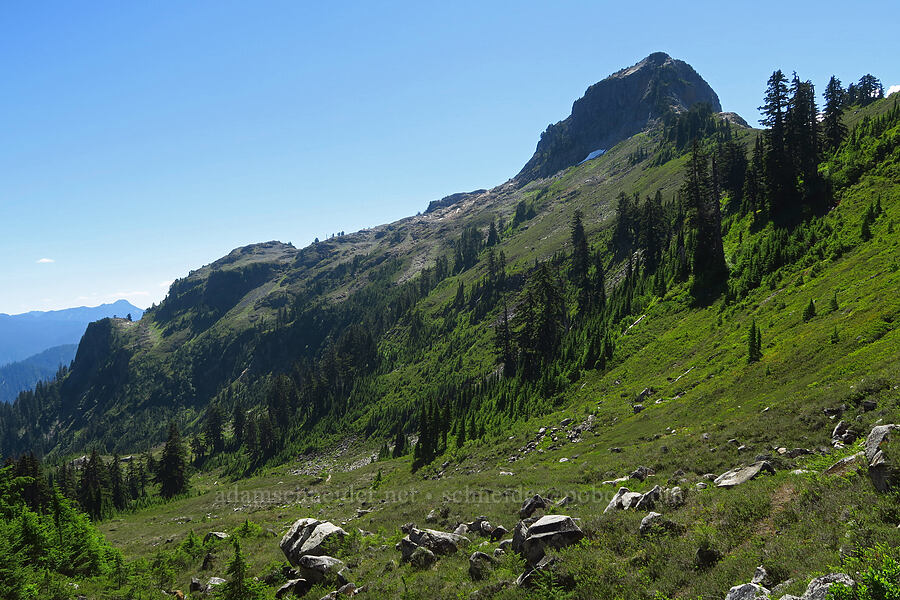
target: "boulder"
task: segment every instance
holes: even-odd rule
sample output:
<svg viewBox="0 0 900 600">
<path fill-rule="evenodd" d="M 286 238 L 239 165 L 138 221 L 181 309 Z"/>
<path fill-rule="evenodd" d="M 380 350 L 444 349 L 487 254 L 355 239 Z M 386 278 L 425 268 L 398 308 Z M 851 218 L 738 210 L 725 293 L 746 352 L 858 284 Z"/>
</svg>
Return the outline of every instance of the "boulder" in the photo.
<svg viewBox="0 0 900 600">
<path fill-rule="evenodd" d="M 519 576 L 514 584 L 518 587 L 529 587 L 534 585 L 535 579 L 538 573 L 554 569 L 558 566 L 560 561 L 557 557 L 550 557 L 546 556 L 536 563 L 532 568 L 528 569 Z"/>
<path fill-rule="evenodd" d="M 571 517 L 563 515 L 545 515 L 528 528 L 528 532 L 522 546 L 523 552 L 528 563 L 535 566 L 544 556 L 546 548 L 562 548 L 578 542 L 585 536 Z"/>
<path fill-rule="evenodd" d="M 437 509 L 432 509 L 425 518 L 425 523 L 434 523 L 438 521 L 439 515 Z"/>
<path fill-rule="evenodd" d="M 890 457 L 884 456 L 884 445 L 889 440 L 891 431 L 900 429 L 896 424 L 874 426 L 865 443 L 865 455 L 868 462 L 868 469 L 869 475 L 876 489 L 881 492 L 889 491 L 900 479 L 900 469 L 895 465 L 891 464 Z"/>
<path fill-rule="evenodd" d="M 213 540 L 224 540 L 230 538 L 229 534 L 222 532 L 216 532 L 212 531 L 207 533 L 204 537 L 203 543 L 205 544 Z"/>
<path fill-rule="evenodd" d="M 643 482 L 649 475 L 653 474 L 653 470 L 645 466 L 640 466 L 630 474 L 630 478 Z"/>
<path fill-rule="evenodd" d="M 510 543 L 510 549 L 514 552 L 521 554 L 523 551 L 522 547 L 528 533 L 528 525 L 525 521 L 521 521 L 514 527 L 512 539 Z"/>
<path fill-rule="evenodd" d="M 300 558 L 296 566 L 299 568 L 301 576 L 314 584 L 318 584 L 324 581 L 338 581 L 343 578 L 338 575 L 345 566 L 341 560 L 328 556 L 305 555 Z M 340 581 L 340 583 L 346 583 L 346 581 Z"/>
<path fill-rule="evenodd" d="M 659 485 L 657 485 L 649 491 L 645 493 L 633 504 L 633 508 L 640 510 L 648 510 L 653 508 L 660 500 L 662 496 L 662 491 Z"/>
<path fill-rule="evenodd" d="M 747 466 L 737 467 L 724 473 L 715 478 L 714 483 L 719 487 L 730 488 L 744 483 L 756 477 L 763 472 L 774 474 L 775 470 L 768 461 L 758 461 Z"/>
<path fill-rule="evenodd" d="M 843 476 L 853 471 L 858 467 L 863 465 L 864 460 L 864 454 L 862 451 L 851 456 L 841 459 L 823 471 L 823 475 L 834 476 Z"/>
<path fill-rule="evenodd" d="M 203 591 L 203 587 L 202 583 L 200 579 L 196 577 L 191 577 L 191 580 L 189 588 L 189 593 L 193 594 L 194 593 L 199 593 Z"/>
<path fill-rule="evenodd" d="M 642 519 L 639 530 L 640 535 L 645 536 L 654 533 L 674 533 L 678 531 L 679 527 L 675 522 L 668 519 L 658 512 L 650 512 L 647 516 Z"/>
<path fill-rule="evenodd" d="M 499 525 L 492 530 L 490 535 L 491 541 L 496 541 L 501 539 L 509 533 L 507 529 L 501 525 Z"/>
<path fill-rule="evenodd" d="M 469 568 L 468 570 L 470 578 L 474 580 L 480 580 L 486 577 L 493 565 L 493 559 L 487 554 L 483 552 L 474 552 L 469 558 Z"/>
<path fill-rule="evenodd" d="M 460 523 L 453 532 L 454 534 L 459 535 L 464 535 L 468 533 L 469 532 L 467 524 L 463 523 Z"/>
<path fill-rule="evenodd" d="M 616 509 L 625 510 L 629 508 L 640 499 L 641 494 L 636 492 L 631 492 L 627 487 L 621 487 L 613 497 L 608 505 L 604 510 L 604 514 Z"/>
<path fill-rule="evenodd" d="M 669 489 L 665 490 L 663 495 L 665 504 L 672 508 L 679 508 L 685 504 L 684 490 L 678 486 L 676 486 Z"/>
<path fill-rule="evenodd" d="M 770 600 L 769 590 L 758 584 L 752 583 L 748 583 L 736 586 L 730 588 L 725 600 Z"/>
<path fill-rule="evenodd" d="M 840 439 L 849 429 L 849 425 L 845 420 L 840 420 L 833 430 L 832 435 L 832 439 Z"/>
<path fill-rule="evenodd" d="M 538 509 L 544 509 L 551 505 L 550 501 L 542 497 L 538 493 L 525 501 L 519 511 L 520 518 L 528 518 Z"/>
<path fill-rule="evenodd" d="M 829 588 L 836 583 L 845 585 L 849 587 L 855 587 L 855 581 L 847 575 L 842 573 L 834 573 L 813 579 L 809 584 L 806 591 L 801 598 L 803 600 L 825 600 L 828 593 Z"/>
<path fill-rule="evenodd" d="M 280 600 L 285 597 L 293 595 L 296 596 L 303 596 L 309 591 L 312 586 L 312 584 L 304 579 L 299 578 L 290 580 L 279 588 L 275 593 L 275 597 Z"/>
<path fill-rule="evenodd" d="M 206 592 L 210 592 L 214 588 L 221 585 L 227 583 L 225 579 L 218 577 L 212 577 L 208 579 L 208 580 L 204 588 Z"/>
<path fill-rule="evenodd" d="M 408 536 L 410 541 L 419 546 L 424 546 L 436 554 L 440 555 L 454 553 L 461 546 L 469 545 L 470 541 L 466 537 L 450 533 L 428 529 L 421 530 L 413 529 Z"/>
<path fill-rule="evenodd" d="M 309 518 L 305 518 L 296 521 L 282 539 L 280 545 L 282 551 L 292 566 L 298 566 L 301 557 L 307 555 L 322 555 L 326 554 L 341 542 L 347 534 L 344 530 L 330 522 Z"/>
<path fill-rule="evenodd" d="M 436 562 L 437 558 L 433 552 L 424 546 L 418 546 L 411 555 L 409 561 L 413 567 L 420 569 L 428 568 L 429 567 Z"/>
<path fill-rule="evenodd" d="M 357 588 L 355 584 L 351 583 L 347 583 L 339 588 L 323 596 L 320 600 L 338 600 L 344 597 L 351 597 L 356 595 L 361 592 L 364 588 Z"/>
<path fill-rule="evenodd" d="M 751 579 L 751 583 L 754 584 L 762 585 L 768 574 L 765 568 L 761 565 L 755 569 L 753 578 Z"/>
<path fill-rule="evenodd" d="M 469 539 L 461 535 L 428 529 L 422 530 L 412 528 L 407 535 L 396 545 L 396 549 L 401 551 L 402 561 L 412 561 L 416 550 L 421 546 L 434 555 L 443 555 L 456 552 L 460 546 L 469 545 Z"/>
</svg>

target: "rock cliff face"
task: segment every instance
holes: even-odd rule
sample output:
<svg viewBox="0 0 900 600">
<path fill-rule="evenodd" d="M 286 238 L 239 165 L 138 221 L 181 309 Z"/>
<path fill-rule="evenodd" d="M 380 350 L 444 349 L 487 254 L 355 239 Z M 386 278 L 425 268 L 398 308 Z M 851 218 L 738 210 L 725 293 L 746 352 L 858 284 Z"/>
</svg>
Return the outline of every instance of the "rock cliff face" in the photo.
<svg viewBox="0 0 900 600">
<path fill-rule="evenodd" d="M 550 175 L 584 160 L 592 151 L 609 149 L 617 143 L 643 130 L 654 120 L 670 109 L 682 111 L 697 103 L 708 103 L 716 113 L 722 110 L 715 92 L 689 64 L 659 52 L 650 55 L 635 65 L 617 72 L 588 88 L 585 94 L 573 104 L 571 116 L 549 127 L 541 136 L 535 153 L 515 179 L 521 183 Z"/>
</svg>

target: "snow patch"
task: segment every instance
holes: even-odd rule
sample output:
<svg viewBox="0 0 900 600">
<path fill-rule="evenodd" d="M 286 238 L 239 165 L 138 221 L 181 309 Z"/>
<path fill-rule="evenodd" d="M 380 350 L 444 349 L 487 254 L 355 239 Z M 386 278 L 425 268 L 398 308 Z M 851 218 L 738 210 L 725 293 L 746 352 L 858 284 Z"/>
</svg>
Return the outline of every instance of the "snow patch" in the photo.
<svg viewBox="0 0 900 600">
<path fill-rule="evenodd" d="M 589 153 L 586 158 L 582 160 L 579 164 L 581 164 L 588 161 L 599 157 L 603 155 L 606 151 L 606 149 L 598 149 Z"/>
</svg>

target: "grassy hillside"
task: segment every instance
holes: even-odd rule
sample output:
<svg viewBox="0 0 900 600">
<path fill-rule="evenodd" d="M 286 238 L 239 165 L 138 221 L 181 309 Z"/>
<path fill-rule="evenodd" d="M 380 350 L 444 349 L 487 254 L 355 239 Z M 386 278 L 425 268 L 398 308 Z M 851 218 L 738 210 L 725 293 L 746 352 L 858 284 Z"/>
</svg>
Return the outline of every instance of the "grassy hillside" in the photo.
<svg viewBox="0 0 900 600">
<path fill-rule="evenodd" d="M 80 582 L 91 597 L 162 597 L 159 588 L 187 590 L 191 577 L 222 575 L 232 552 L 227 541 L 198 542 L 211 530 L 241 536 L 252 573 L 266 582 L 270 596 L 284 579 L 278 538 L 296 518 L 315 517 L 341 524 L 351 535 L 336 555 L 349 566 L 353 581 L 367 588 L 366 597 L 459 598 L 485 588 L 485 597 L 723 598 L 731 586 L 749 581 L 757 564 L 766 567 L 765 587 L 800 596 L 812 576 L 836 570 L 860 571 L 900 546 L 900 505 L 895 494 L 877 493 L 860 462 L 832 475 L 824 472 L 837 461 L 861 451 L 865 436 L 875 424 L 900 421 L 900 339 L 896 324 L 900 306 L 900 238 L 893 232 L 900 220 L 897 125 L 836 155 L 821 167 L 844 179 L 832 210 L 792 230 L 784 245 L 804 244 L 799 257 L 765 275 L 762 283 L 742 296 L 697 306 L 686 283 L 672 286 L 617 322 L 615 356 L 606 370 L 580 370 L 572 383 L 518 419 L 489 421 L 484 436 L 448 450 L 426 467 L 411 473 L 412 455 L 375 460 L 383 437 L 363 435 L 372 413 L 415 402 L 438 388 L 442 379 L 494 370 L 492 331 L 470 311 L 452 315 L 450 333 L 432 335 L 428 345 L 409 355 L 410 323 L 403 321 L 387 331 L 377 348 L 392 361 L 377 372 L 378 401 L 346 412 L 349 426 L 339 447 L 327 445 L 235 481 L 229 461 L 208 461 L 192 478 L 188 496 L 104 521 L 100 529 L 131 560 L 128 580 L 113 584 L 105 577 Z M 600 158 L 513 193 L 506 200 L 507 219 L 522 198 L 539 206 L 525 228 L 508 229 L 499 245 L 511 264 L 527 269 L 535 256 L 549 258 L 569 240 L 568 220 L 576 207 L 582 209 L 591 240 L 611 236 L 610 192 L 676 190 L 686 156 L 654 167 L 650 158 L 632 169 L 628 158 L 642 145 L 659 143 L 648 136 L 637 136 Z M 562 559 L 554 572 L 526 591 L 511 584 L 526 565 L 512 552 L 501 556 L 484 580 L 471 579 L 467 556 L 486 540 L 471 534 L 472 546 L 421 571 L 401 562 L 395 546 L 407 521 L 448 531 L 481 515 L 512 530 L 522 502 L 536 492 L 566 505 L 546 510 L 574 516 L 587 536 L 580 544 L 552 553 Z M 620 485 L 643 493 L 655 485 L 683 488 L 685 504 L 656 508 L 677 525 L 672 533 L 638 534 L 645 511 L 603 511 Z M 440 283 L 418 301 L 425 323 L 443 323 L 459 281 L 470 287 L 485 275 L 482 262 Z M 724 243 L 732 272 L 749 246 L 777 233 L 745 216 L 726 220 Z M 716 488 L 706 476 L 766 457 L 776 470 L 732 489 Z M 832 445 L 832 429 L 843 419 L 862 437 L 842 448 Z M 753 320 L 761 331 L 762 360 L 748 364 L 748 331 Z M 654 472 L 648 479 L 603 484 L 633 472 L 640 465 Z M 294 249 L 261 249 L 266 261 L 293 257 Z M 871 117 L 889 112 L 894 104 L 881 101 L 864 110 Z M 881 206 L 864 237 L 862 223 L 876 201 Z M 427 513 L 444 508 L 446 516 L 426 525 Z M 697 550 L 713 552 L 712 565 L 699 562 Z M 316 599 L 334 588 L 321 585 L 306 596 Z M 473 201 L 459 211 L 483 214 Z M 477 549 L 492 553 L 499 543 L 488 542 Z M 208 552 L 213 556 L 210 570 L 200 568 Z M 786 453 L 798 447 L 810 454 Z"/>
<path fill-rule="evenodd" d="M 146 494 L 100 526 L 130 561 L 128 571 L 73 579 L 89 597 L 161 597 L 160 590 L 187 589 L 192 576 L 224 576 L 231 544 L 202 538 L 212 530 L 242 537 L 250 568 L 272 594 L 285 575 L 277 539 L 296 518 L 312 516 L 341 524 L 352 534 L 337 554 L 371 597 L 464 597 L 484 587 L 486 597 L 718 598 L 765 566 L 768 586 L 799 595 L 815 573 L 878 558 L 872 547 L 900 545 L 900 508 L 896 494 L 877 493 L 860 462 L 833 476 L 823 472 L 837 460 L 855 455 L 873 425 L 900 421 L 900 332 L 900 235 L 900 115 L 895 101 L 881 100 L 845 115 L 853 129 L 843 145 L 826 155 L 806 182 L 794 180 L 798 205 L 788 208 L 737 200 L 744 187 L 729 188 L 724 149 L 751 150 L 761 133 L 698 109 L 628 139 L 599 157 L 523 187 L 510 183 L 395 223 L 325 240 L 300 250 L 276 241 L 242 248 L 174 283 L 166 299 L 137 322 L 109 318 L 91 325 L 66 376 L 0 409 L 0 449 L 5 455 L 33 449 L 59 464 L 89 448 L 107 454 L 152 450 L 155 457 L 170 420 L 190 439 L 194 472 L 189 492 L 166 504 Z M 586 539 L 557 553 L 561 561 L 529 591 L 511 584 L 526 566 L 514 552 L 503 554 L 483 581 L 467 575 L 470 548 L 421 571 L 399 562 L 400 525 L 445 509 L 433 527 L 450 530 L 481 515 L 512 531 L 521 502 L 536 493 L 564 503 L 553 509 L 578 519 Z M 668 534 L 638 535 L 644 511 L 603 511 L 620 485 L 643 493 L 656 485 L 682 488 L 685 502 L 658 507 L 674 524 Z M 701 290 L 706 211 L 713 214 L 729 276 Z M 708 476 L 765 458 L 776 471 L 732 489 L 716 488 Z M 721 175 L 700 178 L 701 192 L 714 206 L 692 205 L 690 183 L 706 151 L 717 157 Z M 861 437 L 833 445 L 832 430 L 842 419 Z M 760 331 L 760 360 L 751 359 L 749 332 Z M 114 513 L 100 496 L 90 501 L 98 518 Z M 613 482 L 643 465 L 652 476 Z M 415 445 L 390 459 L 394 439 Z M 76 488 L 71 472 L 60 471 L 63 487 Z M 151 470 L 148 455 L 128 461 Z M 332 589 L 321 587 L 307 595 L 316 599 Z M 683 141 L 701 138 L 690 153 Z"/>
</svg>

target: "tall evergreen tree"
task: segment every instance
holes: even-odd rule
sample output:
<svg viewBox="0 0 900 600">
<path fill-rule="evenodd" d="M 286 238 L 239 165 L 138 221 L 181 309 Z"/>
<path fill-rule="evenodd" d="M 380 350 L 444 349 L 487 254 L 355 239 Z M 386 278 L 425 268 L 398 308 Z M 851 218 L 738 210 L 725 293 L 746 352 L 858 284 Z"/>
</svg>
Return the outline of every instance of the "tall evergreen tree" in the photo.
<svg viewBox="0 0 900 600">
<path fill-rule="evenodd" d="M 188 484 L 186 452 L 182 444 L 176 423 L 172 422 L 169 426 L 168 438 L 162 453 L 157 480 L 161 487 L 160 494 L 165 498 L 171 498 L 186 491 Z"/>
<path fill-rule="evenodd" d="M 208 408 L 204 430 L 205 439 L 212 455 L 224 451 L 223 419 L 221 410 L 217 405 L 213 404 Z"/>
<path fill-rule="evenodd" d="M 792 162 L 787 151 L 787 114 L 789 103 L 789 92 L 786 78 L 781 70 L 776 70 L 769 79 L 763 105 L 759 108 L 765 117 L 759 122 L 768 128 L 765 134 L 766 145 L 764 178 L 768 203 L 772 217 L 782 217 L 790 208 L 791 201 L 795 198 L 796 192 L 792 169 Z"/>
<path fill-rule="evenodd" d="M 696 300 L 706 299 L 718 294 L 726 283 L 728 274 L 721 235 L 721 217 L 719 200 L 712 195 L 706 155 L 695 141 L 692 147 L 691 156 L 682 190 L 682 198 L 685 203 L 690 232 L 689 249 L 691 268 L 694 278 L 692 289 L 692 294 Z"/>
<path fill-rule="evenodd" d="M 762 358 L 761 345 L 761 334 L 755 320 L 753 320 L 748 333 L 748 363 L 758 362 Z"/>
<path fill-rule="evenodd" d="M 834 151 L 840 144 L 848 132 L 843 122 L 843 109 L 846 99 L 846 93 L 841 84 L 840 80 L 832 75 L 824 92 L 825 103 L 822 124 L 824 143 L 827 150 Z"/>
</svg>

